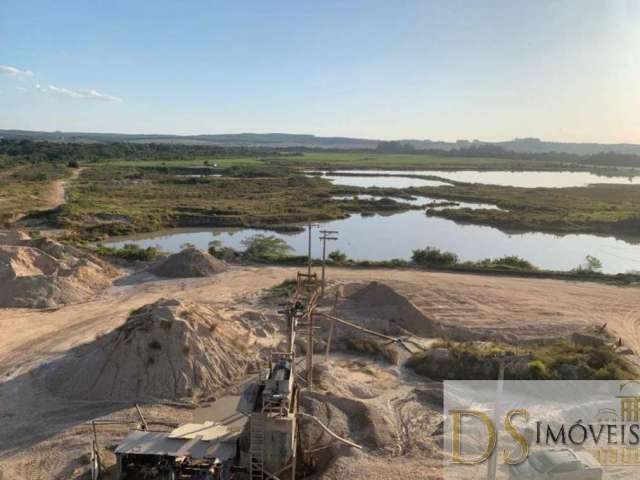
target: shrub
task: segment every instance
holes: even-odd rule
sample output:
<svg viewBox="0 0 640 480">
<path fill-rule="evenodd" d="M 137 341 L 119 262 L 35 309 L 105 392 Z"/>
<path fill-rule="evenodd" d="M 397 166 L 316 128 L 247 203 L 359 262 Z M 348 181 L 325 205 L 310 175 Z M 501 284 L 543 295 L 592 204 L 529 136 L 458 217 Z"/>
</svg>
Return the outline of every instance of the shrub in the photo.
<svg viewBox="0 0 640 480">
<path fill-rule="evenodd" d="M 529 373 L 532 379 L 541 380 L 539 379 L 544 379 L 548 378 L 547 368 L 543 362 L 539 360 L 534 360 L 528 363 Z"/>
<path fill-rule="evenodd" d="M 100 255 L 111 256 L 123 259 L 129 261 L 150 261 L 155 259 L 161 252 L 159 248 L 155 247 L 148 247 L 144 250 L 135 244 L 126 244 L 121 248 L 113 248 L 100 245 L 95 252 Z"/>
<path fill-rule="evenodd" d="M 220 240 L 214 240 L 209 242 L 208 253 L 216 258 L 229 262 L 238 260 L 240 256 L 239 252 L 235 251 L 233 248 L 224 246 Z"/>
<path fill-rule="evenodd" d="M 458 263 L 458 257 L 456 254 L 449 252 L 443 252 L 436 248 L 428 247 L 427 248 L 414 250 L 412 256 L 412 260 L 415 264 L 430 266 L 450 266 Z"/>
<path fill-rule="evenodd" d="M 384 345 L 379 342 L 374 340 L 356 337 L 347 339 L 346 344 L 346 348 L 348 351 L 370 355 L 383 360 L 391 364 L 397 364 L 399 357 L 398 353 L 391 345 Z"/>
<path fill-rule="evenodd" d="M 496 259 L 486 259 L 478 263 L 482 266 L 490 267 L 494 266 L 501 267 L 507 267 L 516 269 L 521 270 L 535 270 L 537 269 L 532 263 L 525 259 L 516 255 L 512 255 L 508 256 L 504 256 L 500 258 Z"/>
<path fill-rule="evenodd" d="M 243 255 L 244 259 L 255 260 L 274 260 L 286 256 L 292 249 L 284 240 L 272 235 L 267 235 L 259 234 L 250 237 L 242 241 L 242 244 L 245 248 Z"/>
<path fill-rule="evenodd" d="M 279 284 L 269 288 L 267 296 L 270 297 L 289 297 L 295 292 L 297 283 L 296 279 L 288 279 L 290 280 L 285 280 Z"/>
<path fill-rule="evenodd" d="M 617 380 L 637 378 L 638 372 L 636 367 L 617 352 L 613 345 L 585 345 L 562 339 L 555 339 L 527 346 L 526 350 L 518 353 L 508 344 L 481 342 L 438 342 L 432 345 L 430 350 L 414 354 L 406 364 L 416 372 L 435 380 L 450 379 L 496 379 L 499 373 L 497 358 L 512 358 L 505 364 L 504 379 L 521 380 L 527 379 L 546 380 Z M 444 349 L 448 352 L 446 357 L 438 358 L 434 353 L 437 349 Z"/>
<path fill-rule="evenodd" d="M 601 273 L 603 266 L 601 261 L 596 257 L 588 254 L 585 258 L 584 262 L 574 269 L 572 271 L 573 273 L 578 274 L 582 274 L 589 275 Z"/>
<path fill-rule="evenodd" d="M 339 250 L 335 250 L 331 252 L 330 252 L 328 256 L 328 257 L 332 262 L 337 263 L 343 263 L 347 262 L 348 258 L 346 254 L 343 252 Z"/>
<path fill-rule="evenodd" d="M 598 273 L 602 270 L 603 266 L 602 262 L 596 257 L 591 255 L 586 255 L 584 263 L 577 267 L 576 272 L 581 273 Z"/>
<path fill-rule="evenodd" d="M 208 253 L 213 256 L 220 259 L 219 255 L 222 255 L 223 243 L 219 240 L 213 240 L 209 242 L 208 247 Z"/>
</svg>

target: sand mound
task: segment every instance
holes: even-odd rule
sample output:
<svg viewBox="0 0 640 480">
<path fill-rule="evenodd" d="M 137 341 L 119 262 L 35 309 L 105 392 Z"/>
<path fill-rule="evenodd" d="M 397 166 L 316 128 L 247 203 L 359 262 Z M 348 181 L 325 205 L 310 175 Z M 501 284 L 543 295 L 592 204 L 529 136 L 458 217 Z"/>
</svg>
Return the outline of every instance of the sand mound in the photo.
<svg viewBox="0 0 640 480">
<path fill-rule="evenodd" d="M 0 246 L 0 279 L 14 279 L 20 277 L 24 277 L 40 275 L 54 275 L 59 267 L 58 263 L 55 258 L 38 249 L 29 247 L 7 246 Z"/>
<path fill-rule="evenodd" d="M 226 270 L 226 264 L 212 256 L 195 248 L 188 248 L 178 253 L 171 255 L 151 268 L 151 272 L 162 277 L 174 278 L 203 277 L 210 276 L 222 272 Z"/>
<path fill-rule="evenodd" d="M 19 236 L 12 240 L 14 245 L 0 245 L 0 308 L 22 307 L 27 308 L 49 308 L 90 299 L 100 290 L 110 285 L 110 278 L 116 273 L 114 269 L 95 258 L 86 255 L 76 248 L 64 245 L 46 238 L 34 240 L 24 239 Z"/>
<path fill-rule="evenodd" d="M 444 334 L 443 327 L 420 310 L 408 299 L 389 286 L 379 282 L 372 282 L 365 287 L 357 291 L 348 297 L 351 301 L 353 310 L 361 317 L 383 319 L 390 323 L 390 327 L 394 326 L 419 336 L 439 337 Z M 371 321 L 379 329 L 382 326 Z"/>
<path fill-rule="evenodd" d="M 20 230 L 7 230 L 5 231 L 0 231 L 0 245 L 14 245 L 18 242 L 29 239 L 30 238 L 28 234 Z"/>
<path fill-rule="evenodd" d="M 231 383 L 245 372 L 247 367 L 258 357 L 248 349 L 250 336 L 249 331 L 233 321 L 224 319 L 209 307 L 170 299 L 162 299 L 132 312 L 124 324 L 108 334 L 73 350 L 62 359 L 46 367 L 45 384 L 54 394 L 75 399 L 89 399 L 139 401 L 150 399 L 177 399 L 208 394 Z"/>
</svg>

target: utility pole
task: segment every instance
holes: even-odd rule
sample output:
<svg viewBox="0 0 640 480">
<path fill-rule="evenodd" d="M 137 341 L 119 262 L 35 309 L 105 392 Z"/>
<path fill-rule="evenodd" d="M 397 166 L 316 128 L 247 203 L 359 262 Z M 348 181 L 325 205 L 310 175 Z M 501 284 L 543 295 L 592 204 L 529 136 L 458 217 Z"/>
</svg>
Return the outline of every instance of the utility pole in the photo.
<svg viewBox="0 0 640 480">
<path fill-rule="evenodd" d="M 308 230 L 308 271 L 307 273 L 309 277 L 311 276 L 312 260 L 312 230 L 313 228 L 317 228 L 321 225 L 317 224 L 313 224 L 309 222 L 307 226 Z"/>
<path fill-rule="evenodd" d="M 326 241 L 334 241 L 338 239 L 337 235 L 339 231 L 323 230 L 319 231 L 321 234 L 320 239 L 323 245 L 322 252 L 322 264 L 321 287 L 321 292 L 320 297 L 322 298 L 324 296 L 325 284 L 325 279 L 326 257 Z"/>
</svg>

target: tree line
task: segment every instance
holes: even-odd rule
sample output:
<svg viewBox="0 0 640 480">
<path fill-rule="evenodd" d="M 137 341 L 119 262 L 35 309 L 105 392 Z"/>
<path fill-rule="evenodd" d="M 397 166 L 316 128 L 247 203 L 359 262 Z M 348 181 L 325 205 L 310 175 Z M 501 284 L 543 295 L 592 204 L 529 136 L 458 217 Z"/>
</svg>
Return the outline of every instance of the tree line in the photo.
<svg viewBox="0 0 640 480">
<path fill-rule="evenodd" d="M 252 157 L 267 155 L 271 157 L 284 156 L 288 157 L 302 155 L 306 152 L 363 153 L 372 153 L 367 149 L 331 149 L 300 147 L 285 147 L 287 148 L 207 145 L 192 145 L 165 143 L 143 143 L 115 142 L 103 143 L 57 142 L 23 139 L 0 139 L 0 155 L 11 163 L 66 163 L 74 161 L 93 162 L 110 159 L 151 160 L 184 160 L 199 157 Z M 434 155 L 442 157 L 499 158 L 535 162 L 558 163 L 619 167 L 640 167 L 640 155 L 605 152 L 587 155 L 581 155 L 561 152 L 541 153 L 525 153 L 508 150 L 500 146 L 489 144 L 482 144 L 448 150 L 442 149 L 417 149 L 411 143 L 394 141 L 379 142 L 375 151 L 379 153 L 394 153 L 428 155 Z"/>
<path fill-rule="evenodd" d="M 7 157 L 14 163 L 36 163 L 45 162 L 58 163 L 74 161 L 93 162 L 109 159 L 154 160 L 177 160 L 198 157 L 255 156 L 264 154 L 275 155 L 280 153 L 269 148 L 230 147 L 213 145 L 192 145 L 174 144 L 114 142 L 110 143 L 84 143 L 37 141 L 25 139 L 16 140 L 12 139 L 0 139 L 0 155 Z"/>
<path fill-rule="evenodd" d="M 497 145 L 489 144 L 474 145 L 466 147 L 449 149 L 416 149 L 412 143 L 396 141 L 379 142 L 376 150 L 381 153 L 417 154 L 423 155 L 427 154 L 446 157 L 491 158 L 496 158 L 540 162 L 566 163 L 584 165 L 635 167 L 640 167 L 640 155 L 611 152 L 603 152 L 595 154 L 583 155 L 561 152 L 537 153 L 528 153 L 511 151 Z"/>
</svg>

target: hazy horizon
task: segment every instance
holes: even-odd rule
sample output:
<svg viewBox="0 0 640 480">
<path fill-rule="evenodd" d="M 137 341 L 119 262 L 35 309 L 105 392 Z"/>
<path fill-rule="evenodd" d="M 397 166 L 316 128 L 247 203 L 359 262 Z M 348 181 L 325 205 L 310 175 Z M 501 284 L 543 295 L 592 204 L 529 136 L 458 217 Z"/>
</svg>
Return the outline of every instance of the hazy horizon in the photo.
<svg viewBox="0 0 640 480">
<path fill-rule="evenodd" d="M 190 133 L 180 134 L 173 133 L 143 132 L 137 132 L 133 133 L 117 131 L 99 131 L 43 130 L 33 130 L 9 128 L 0 128 L 0 131 L 21 131 L 35 134 L 40 132 L 49 134 L 90 135 L 104 135 L 125 136 L 129 135 L 144 136 L 174 136 L 178 137 L 217 136 L 230 135 L 228 136 L 251 135 L 294 135 L 309 136 L 321 139 L 324 138 L 341 138 L 368 141 L 414 141 L 418 142 L 423 141 L 430 141 L 436 143 L 447 143 L 452 144 L 459 141 L 472 143 L 477 142 L 490 144 L 491 143 L 499 144 L 506 142 L 524 141 L 528 140 L 539 141 L 543 143 L 589 144 L 604 145 L 635 145 L 640 146 L 640 142 L 635 143 L 631 142 L 592 142 L 588 141 L 580 142 L 575 142 L 533 137 L 527 137 L 507 138 L 491 141 L 480 138 L 458 138 L 452 141 L 433 138 L 384 138 L 362 137 L 354 137 L 346 135 L 322 135 L 306 132 L 299 133 L 268 131 L 263 132 L 247 131 L 237 131 L 221 133 L 217 132 Z"/>
<path fill-rule="evenodd" d="M 254 133 L 283 133 L 385 140 L 412 139 L 453 142 L 460 139 L 496 142 L 532 137 L 552 142 L 640 143 L 640 0 L 537 2 L 492 1 L 477 3 L 411 0 L 394 5 L 380 0 L 345 2 L 230 2 L 213 1 L 133 3 L 122 0 L 90 2 L 71 0 L 59 6 L 43 0 L 7 0 L 0 7 L 0 129 L 98 133 L 192 135 Z"/>
</svg>

